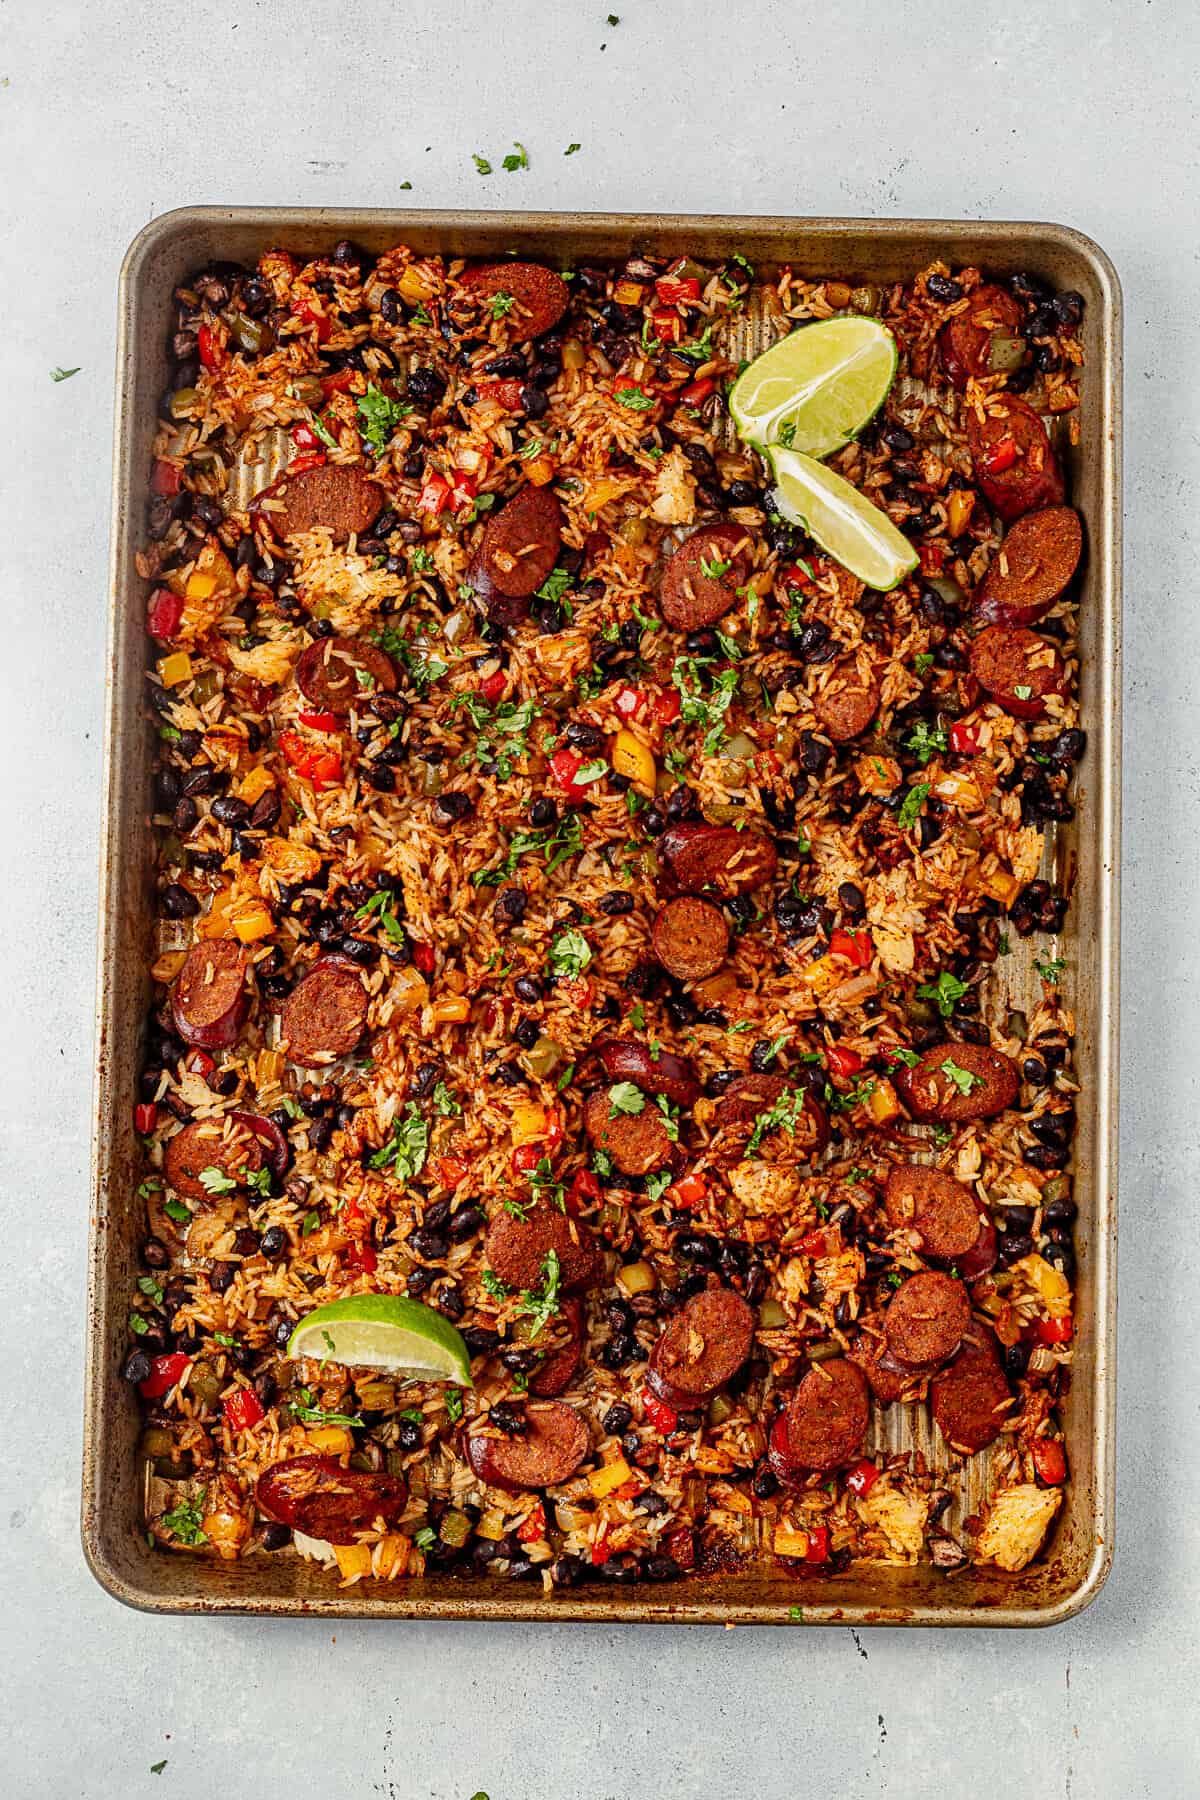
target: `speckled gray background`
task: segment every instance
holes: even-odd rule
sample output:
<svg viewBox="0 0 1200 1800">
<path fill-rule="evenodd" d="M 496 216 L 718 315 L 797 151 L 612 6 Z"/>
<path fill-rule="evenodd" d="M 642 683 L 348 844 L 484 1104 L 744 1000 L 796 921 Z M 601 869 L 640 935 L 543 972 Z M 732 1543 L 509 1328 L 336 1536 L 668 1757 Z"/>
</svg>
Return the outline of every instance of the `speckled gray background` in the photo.
<svg viewBox="0 0 1200 1800">
<path fill-rule="evenodd" d="M 143 1795 L 415 1800 L 670 1800 L 685 1796 L 917 1796 L 937 1777 L 975 1790 L 1071 1799 L 1200 1794 L 1196 1698 L 1200 1455 L 1197 1444 L 1197 903 L 1200 886 L 1196 630 L 1200 413 L 1197 115 L 1200 15 L 1192 0 L 979 5 L 971 0 L 759 0 L 758 5 L 616 0 L 620 25 L 606 26 L 604 3 L 208 0 L 204 6 L 0 0 L 0 700 L 4 1017 L 0 1025 L 0 1346 L 0 1790 L 14 1798 Z M 83 1569 L 77 1527 L 95 900 L 115 279 L 125 245 L 151 216 L 186 202 L 397 204 L 1057 218 L 1085 229 L 1111 253 L 1124 283 L 1127 325 L 1127 742 L 1119 1552 L 1111 1582 L 1091 1611 L 1056 1632 L 1000 1635 L 561 1628 L 382 1627 L 147 1619 L 118 1608 Z M 470 152 L 500 157 L 519 136 L 532 167 L 482 180 Z M 53 386 L 49 369 L 77 364 L 82 374 Z"/>
</svg>

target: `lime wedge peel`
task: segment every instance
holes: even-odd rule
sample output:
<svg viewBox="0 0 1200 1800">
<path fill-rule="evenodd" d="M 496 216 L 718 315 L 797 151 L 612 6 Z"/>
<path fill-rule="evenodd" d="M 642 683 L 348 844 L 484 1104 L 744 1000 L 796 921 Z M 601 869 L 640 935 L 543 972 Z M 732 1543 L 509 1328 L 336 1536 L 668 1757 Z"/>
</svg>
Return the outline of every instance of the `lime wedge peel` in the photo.
<svg viewBox="0 0 1200 1800">
<path fill-rule="evenodd" d="M 288 1357 L 312 1357 L 351 1366 L 376 1368 L 408 1381 L 445 1381 L 462 1386 L 472 1386 L 469 1354 L 461 1334 L 441 1315 L 421 1303 L 404 1297 L 380 1294 L 360 1294 L 333 1301 L 313 1311 L 298 1323 L 288 1343 Z"/>
<path fill-rule="evenodd" d="M 873 590 L 888 592 L 919 564 L 918 553 L 888 517 L 845 478 L 808 456 L 776 445 L 766 451 L 775 479 L 775 503 L 781 516 L 806 530 L 828 554 Z"/>
<path fill-rule="evenodd" d="M 876 319 L 853 315 L 803 325 L 753 360 L 734 384 L 729 397 L 729 409 L 740 437 L 763 450 L 778 443 L 819 459 L 834 454 L 854 438 L 878 411 L 892 386 L 897 365 L 897 347 L 893 334 Z"/>
</svg>

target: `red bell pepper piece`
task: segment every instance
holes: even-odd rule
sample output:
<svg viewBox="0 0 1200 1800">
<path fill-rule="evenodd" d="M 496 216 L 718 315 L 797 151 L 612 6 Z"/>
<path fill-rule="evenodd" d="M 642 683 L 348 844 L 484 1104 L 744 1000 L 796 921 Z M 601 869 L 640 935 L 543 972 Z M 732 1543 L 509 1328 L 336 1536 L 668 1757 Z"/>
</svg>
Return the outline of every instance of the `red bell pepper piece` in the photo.
<svg viewBox="0 0 1200 1800">
<path fill-rule="evenodd" d="M 514 1149 L 510 1160 L 514 1173 L 527 1174 L 535 1170 L 544 1153 L 543 1148 L 536 1143 L 526 1143 L 518 1146 Z"/>
<path fill-rule="evenodd" d="M 153 466 L 151 482 L 151 491 L 154 495 L 162 497 L 173 497 L 179 493 L 181 486 L 181 472 L 177 465 L 163 459 L 156 459 Z"/>
<path fill-rule="evenodd" d="M 450 485 L 441 474 L 434 470 L 429 470 L 426 474 L 416 505 L 416 512 L 437 518 L 451 504 L 452 492 Z"/>
<path fill-rule="evenodd" d="M 854 1465 L 846 1474 L 846 1487 L 858 1497 L 864 1497 L 871 1489 L 879 1477 L 880 1471 L 874 1463 L 868 1460 L 863 1460 Z"/>
<path fill-rule="evenodd" d="M 468 1172 L 469 1164 L 464 1158 L 448 1156 L 439 1158 L 436 1165 L 438 1181 L 442 1185 L 455 1188 Z"/>
<path fill-rule="evenodd" d="M 691 381 L 679 393 L 679 403 L 695 407 L 703 403 L 716 388 L 716 381 L 708 376 Z"/>
<path fill-rule="evenodd" d="M 307 451 L 321 449 L 321 440 L 312 426 L 305 421 L 301 421 L 294 426 L 290 434 L 293 442 L 299 449 Z"/>
<path fill-rule="evenodd" d="M 152 1359 L 151 1374 L 137 1385 L 143 1398 L 152 1399 L 161 1397 L 177 1384 L 190 1364 L 191 1359 L 180 1351 L 157 1356 Z"/>
<path fill-rule="evenodd" d="M 668 1188 L 667 1194 L 673 1206 L 687 1211 L 700 1204 L 707 1195 L 708 1185 L 704 1174 L 693 1172 L 683 1176 Z"/>
<path fill-rule="evenodd" d="M 831 1236 L 836 1242 L 837 1236 L 836 1229 L 832 1232 L 822 1226 L 805 1235 L 800 1241 L 798 1248 L 802 1254 L 815 1258 L 826 1256 L 832 1252 Z"/>
<path fill-rule="evenodd" d="M 336 784 L 341 780 L 342 766 L 340 754 L 309 745 L 295 733 L 280 733 L 279 744 L 289 765 L 297 775 L 310 781 L 316 790 Z"/>
<path fill-rule="evenodd" d="M 332 712 L 323 710 L 313 711 L 305 710 L 298 713 L 299 722 L 310 729 L 328 733 L 337 731 L 339 727 L 337 716 Z"/>
<path fill-rule="evenodd" d="M 211 371 L 219 367 L 221 360 L 221 346 L 212 328 L 204 324 L 198 330 L 197 339 L 198 354 L 203 368 Z"/>
<path fill-rule="evenodd" d="M 820 1564 L 828 1560 L 830 1549 L 830 1531 L 828 1526 L 822 1525 L 808 1529 L 806 1533 L 807 1541 L 804 1557 L 805 1563 Z"/>
<path fill-rule="evenodd" d="M 667 306 L 676 306 L 685 302 L 699 300 L 701 291 L 699 279 L 693 278 L 679 278 L 668 274 L 656 279 L 655 288 L 658 298 Z"/>
<path fill-rule="evenodd" d="M 411 952 L 413 965 L 423 974 L 432 974 L 436 966 L 436 953 L 432 946 L 422 943 L 412 943 Z"/>
<path fill-rule="evenodd" d="M 560 978 L 557 984 L 559 992 L 563 994 L 575 1010 L 582 1012 L 590 1006 L 593 992 L 591 980 L 585 976 L 577 978 Z"/>
<path fill-rule="evenodd" d="M 844 958 L 860 968 L 869 968 L 874 952 L 873 939 L 868 931 L 849 931 L 839 927 L 832 932 L 830 942 L 830 954 Z"/>
<path fill-rule="evenodd" d="M 644 1415 L 656 1431 L 663 1436 L 669 1436 L 677 1429 L 678 1415 L 675 1409 L 659 1399 L 647 1389 L 643 1389 L 641 1397 Z"/>
<path fill-rule="evenodd" d="M 1001 440 L 982 456 L 981 465 L 985 473 L 993 475 L 1009 470 L 1016 463 L 1018 451 L 1015 439 L 1009 437 Z"/>
<path fill-rule="evenodd" d="M 206 1077 L 215 1069 L 215 1060 L 202 1049 L 196 1049 L 189 1054 L 186 1060 L 186 1065 L 190 1072 Z"/>
<path fill-rule="evenodd" d="M 813 583 L 809 575 L 797 565 L 793 564 L 788 566 L 781 571 L 779 579 L 786 592 L 795 588 L 801 590 L 812 587 Z"/>
<path fill-rule="evenodd" d="M 593 784 L 589 781 L 578 786 L 575 782 L 575 775 L 587 760 L 581 752 L 569 746 L 562 746 L 554 751 L 550 759 L 550 767 L 555 779 L 571 800 L 577 802 L 586 798 Z"/>
<path fill-rule="evenodd" d="M 628 721 L 636 717 L 646 704 L 646 697 L 641 690 L 624 686 L 618 692 L 614 701 L 615 709 L 620 717 Z"/>
<path fill-rule="evenodd" d="M 919 562 L 922 573 L 927 576 L 941 574 L 944 568 L 945 548 L 942 544 L 926 544 L 918 547 Z"/>
<path fill-rule="evenodd" d="M 948 736 L 949 749 L 957 755 L 974 756 L 979 750 L 976 727 L 957 720 L 951 727 Z"/>
<path fill-rule="evenodd" d="M 1059 1486 L 1066 1480 L 1067 1468 L 1063 1440 L 1046 1437 L 1034 1439 L 1031 1445 L 1031 1452 L 1038 1480 L 1045 1486 Z"/>
<path fill-rule="evenodd" d="M 503 670 L 497 670 L 483 681 L 478 691 L 483 699 L 490 705 L 495 705 L 500 699 L 504 693 L 507 681 L 507 676 Z"/>
<path fill-rule="evenodd" d="M 518 1540 L 526 1543 L 538 1541 L 546 1536 L 546 1518 L 543 1503 L 539 1501 L 517 1529 Z"/>
<path fill-rule="evenodd" d="M 544 1142 L 548 1150 L 556 1149 L 561 1143 L 564 1135 L 564 1122 L 561 1108 L 554 1106 L 549 1106 L 545 1109 L 546 1125 Z"/>
<path fill-rule="evenodd" d="M 147 1135 L 154 1130 L 157 1117 L 157 1102 L 144 1102 L 135 1105 L 133 1112 L 135 1131 L 141 1135 Z"/>
<path fill-rule="evenodd" d="M 287 473 L 296 474 L 324 465 L 327 460 L 324 450 L 319 452 L 306 452 L 292 459 L 288 464 Z"/>
<path fill-rule="evenodd" d="M 505 378 L 504 379 L 482 380 L 474 384 L 480 400 L 493 402 L 506 410 L 517 411 L 522 409 L 523 383 L 517 378 Z"/>
<path fill-rule="evenodd" d="M 347 1249 L 346 1260 L 351 1267 L 371 1274 L 376 1270 L 378 1263 L 377 1253 L 371 1243 L 355 1241 Z"/>
<path fill-rule="evenodd" d="M 681 694 L 673 688 L 668 690 L 661 690 L 654 695 L 652 702 L 652 711 L 657 722 L 665 726 L 674 723 L 680 715 L 681 707 Z"/>
<path fill-rule="evenodd" d="M 332 394 L 349 391 L 354 383 L 355 371 L 350 368 L 345 368 L 320 378 L 324 400 L 328 401 Z"/>
<path fill-rule="evenodd" d="M 600 1566 L 607 1562 L 613 1553 L 613 1549 L 608 1540 L 608 1525 L 606 1520 L 601 1526 L 596 1538 L 591 1547 L 590 1558 L 593 1566 Z"/>
<path fill-rule="evenodd" d="M 1070 1314 L 1055 1317 L 1041 1318 L 1036 1322 L 1036 1334 L 1041 1343 L 1048 1345 L 1062 1344 L 1071 1341 L 1073 1334 L 1073 1320 Z"/>
<path fill-rule="evenodd" d="M 265 1411 L 253 1389 L 240 1388 L 231 1394 L 225 1396 L 222 1403 L 224 1419 L 233 1431 L 252 1430 L 265 1416 Z"/>
<path fill-rule="evenodd" d="M 297 316 L 314 328 L 318 345 L 326 342 L 333 333 L 333 321 L 327 313 L 318 310 L 309 303 L 305 303 L 297 308 Z"/>
<path fill-rule="evenodd" d="M 863 1060 L 856 1052 L 841 1046 L 832 1046 L 826 1052 L 826 1064 L 832 1074 L 842 1077 L 849 1077 L 861 1071 L 863 1067 Z"/>
<path fill-rule="evenodd" d="M 572 1180 L 566 1197 L 569 1209 L 578 1213 L 584 1202 L 594 1202 L 600 1199 L 602 1192 L 600 1180 L 592 1170 L 584 1168 L 577 1171 Z"/>
<path fill-rule="evenodd" d="M 654 310 L 651 315 L 651 331 L 660 343 L 678 343 L 682 341 L 683 333 L 683 322 L 679 312 L 664 308 Z"/>
<path fill-rule="evenodd" d="M 160 587 L 152 591 L 147 604 L 147 632 L 158 641 L 168 642 L 179 627 L 184 609 L 184 599 L 168 588 Z"/>
</svg>

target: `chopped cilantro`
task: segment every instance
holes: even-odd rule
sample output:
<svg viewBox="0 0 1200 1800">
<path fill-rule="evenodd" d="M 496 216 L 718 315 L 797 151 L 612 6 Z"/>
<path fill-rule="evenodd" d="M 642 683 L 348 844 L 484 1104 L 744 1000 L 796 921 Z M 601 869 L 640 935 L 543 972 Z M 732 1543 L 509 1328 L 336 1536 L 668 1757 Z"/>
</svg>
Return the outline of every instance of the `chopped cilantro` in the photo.
<svg viewBox="0 0 1200 1800">
<path fill-rule="evenodd" d="M 580 151 L 582 147 L 579 142 L 573 142 L 563 152 L 563 156 L 570 156 Z"/>
<path fill-rule="evenodd" d="M 671 1112 L 669 1103 L 665 1095 L 657 1095 L 656 1104 L 662 1115 L 665 1129 L 669 1140 L 673 1143 L 679 1143 L 679 1127 Z"/>
<path fill-rule="evenodd" d="M 647 1175 L 645 1179 L 645 1189 L 647 1197 L 652 1204 L 659 1200 L 672 1183 L 673 1175 L 671 1169 L 663 1169 Z"/>
<path fill-rule="evenodd" d="M 592 961 L 592 950 L 585 937 L 578 930 L 570 929 L 558 934 L 552 942 L 549 957 L 550 962 L 559 974 L 576 979 Z"/>
<path fill-rule="evenodd" d="M 616 391 L 615 398 L 618 403 L 629 410 L 639 412 L 651 410 L 656 403 L 653 396 L 634 386 L 627 386 Z"/>
<path fill-rule="evenodd" d="M 930 783 L 919 783 L 910 788 L 899 810 L 897 817 L 899 827 L 903 830 L 911 828 L 920 816 L 926 799 L 930 791 Z"/>
<path fill-rule="evenodd" d="M 527 1335 L 530 1340 L 537 1337 L 559 1308 L 561 1272 L 558 1255 L 555 1250 L 549 1249 L 542 1260 L 542 1280 L 538 1289 L 527 1289 L 522 1292 L 521 1310 L 533 1320 Z"/>
<path fill-rule="evenodd" d="M 428 1151 L 429 1128 L 413 1101 L 409 1101 L 404 1118 L 393 1120 L 391 1140 L 371 1156 L 370 1163 L 371 1168 L 388 1168 L 397 1179 L 404 1181 L 413 1179 L 423 1169 Z"/>
<path fill-rule="evenodd" d="M 645 1015 L 643 1002 L 638 1000 L 629 1013 L 629 1022 L 635 1029 L 642 1030 L 645 1026 Z"/>
<path fill-rule="evenodd" d="M 489 1268 L 485 1268 L 482 1273 L 481 1282 L 486 1292 L 494 1299 L 501 1300 L 507 1297 L 510 1291 L 505 1283 Z"/>
<path fill-rule="evenodd" d="M 804 1108 L 806 1097 L 805 1090 L 790 1088 L 783 1092 L 771 1107 L 756 1116 L 750 1138 L 746 1147 L 746 1156 L 752 1156 L 758 1149 L 764 1136 L 773 1129 L 782 1128 L 794 1137 L 797 1122 Z"/>
<path fill-rule="evenodd" d="M 437 1534 L 431 1527 L 427 1526 L 417 1531 L 414 1535 L 413 1542 L 420 1551 L 427 1552 L 433 1548 L 437 1542 Z"/>
<path fill-rule="evenodd" d="M 934 656 L 932 652 L 923 652 L 917 654 L 914 659 L 914 669 L 919 674 L 925 674 L 934 662 Z"/>
<path fill-rule="evenodd" d="M 210 1166 L 200 1170 L 198 1179 L 207 1193 L 214 1196 L 228 1193 L 234 1190 L 238 1183 L 222 1169 L 216 1166 Z"/>
<path fill-rule="evenodd" d="M 137 1284 L 139 1291 L 145 1295 L 156 1305 L 162 1304 L 164 1296 L 164 1290 L 152 1275 L 147 1275 L 138 1279 Z"/>
<path fill-rule="evenodd" d="M 463 1109 L 459 1102 L 451 1092 L 444 1081 L 439 1080 L 434 1087 L 432 1095 L 432 1102 L 435 1112 L 444 1117 L 451 1117 L 461 1113 Z"/>
<path fill-rule="evenodd" d="M 1044 982 L 1050 985 L 1058 985 L 1062 973 L 1066 966 L 1065 959 L 1059 958 L 1044 961 L 1035 957 L 1034 965 L 1039 975 Z"/>
<path fill-rule="evenodd" d="M 941 1070 L 948 1076 L 954 1085 L 962 1095 L 969 1096 L 974 1088 L 982 1084 L 982 1078 L 971 1073 L 953 1062 L 950 1058 L 946 1058 L 940 1065 Z"/>
<path fill-rule="evenodd" d="M 915 753 L 922 767 L 926 765 L 934 754 L 944 752 L 947 747 L 947 733 L 942 726 L 931 727 L 924 719 L 918 719 L 905 743 L 905 747 Z"/>
<path fill-rule="evenodd" d="M 488 303 L 493 319 L 500 320 L 507 316 L 513 309 L 516 303 L 514 294 L 501 291 L 496 291 L 489 296 Z"/>
<path fill-rule="evenodd" d="M 493 172 L 491 163 L 484 157 L 477 153 L 473 153 L 472 159 L 477 170 L 481 175 L 489 175 Z"/>
<path fill-rule="evenodd" d="M 81 365 L 68 369 L 57 367 L 51 371 L 51 378 L 56 384 L 69 379 L 81 371 Z"/>
<path fill-rule="evenodd" d="M 175 1198 L 170 1198 L 164 1204 L 164 1211 L 175 1223 L 185 1223 L 190 1222 L 192 1216 L 189 1208 L 182 1202 Z"/>
<path fill-rule="evenodd" d="M 957 978 L 951 972 L 944 970 L 938 976 L 936 983 L 925 983 L 916 988 L 917 997 L 933 1001 L 942 1017 L 951 1018 L 956 1003 L 968 990 L 968 985 Z"/>
<path fill-rule="evenodd" d="M 162 1522 L 172 1533 L 179 1542 L 191 1546 L 200 1546 L 208 1541 L 207 1535 L 201 1528 L 204 1511 L 204 1502 L 207 1490 L 203 1489 L 191 1499 L 180 1499 L 173 1509 L 163 1515 Z"/>
<path fill-rule="evenodd" d="M 461 1394 L 457 1388 L 449 1387 L 445 1391 L 443 1396 L 445 1408 L 449 1418 L 453 1424 L 461 1419 L 463 1411 L 463 1402 Z"/>
<path fill-rule="evenodd" d="M 727 559 L 723 560 L 715 557 L 706 560 L 702 555 L 700 563 L 700 571 L 707 579 L 720 580 L 732 566 L 732 562 Z"/>
<path fill-rule="evenodd" d="M 622 1081 L 611 1087 L 608 1094 L 610 1110 L 609 1115 L 611 1120 L 622 1114 L 629 1115 L 639 1115 L 645 1108 L 645 1098 L 641 1091 L 630 1081 Z"/>
<path fill-rule="evenodd" d="M 1028 701 L 1032 696 L 1032 686 L 1024 684 L 1014 686 L 1013 693 L 1016 698 L 1022 701 Z"/>
<path fill-rule="evenodd" d="M 128 1327 L 136 1335 L 140 1336 L 146 1334 L 150 1328 L 148 1321 L 138 1311 L 130 1311 L 128 1318 Z"/>
<path fill-rule="evenodd" d="M 355 918 L 373 920 L 381 926 L 390 941 L 399 944 L 406 942 L 406 935 L 397 911 L 397 898 L 394 890 L 383 888 L 378 891 L 363 905 L 356 909 Z"/>
<path fill-rule="evenodd" d="M 384 392 L 373 384 L 369 384 L 366 393 L 356 400 L 360 432 L 366 446 L 376 455 L 382 455 L 400 420 L 414 410 L 411 404 L 389 398 Z"/>
<path fill-rule="evenodd" d="M 514 150 L 503 157 L 502 167 L 507 171 L 512 172 L 529 166 L 529 159 L 524 146 L 519 142 L 514 140 Z"/>
</svg>

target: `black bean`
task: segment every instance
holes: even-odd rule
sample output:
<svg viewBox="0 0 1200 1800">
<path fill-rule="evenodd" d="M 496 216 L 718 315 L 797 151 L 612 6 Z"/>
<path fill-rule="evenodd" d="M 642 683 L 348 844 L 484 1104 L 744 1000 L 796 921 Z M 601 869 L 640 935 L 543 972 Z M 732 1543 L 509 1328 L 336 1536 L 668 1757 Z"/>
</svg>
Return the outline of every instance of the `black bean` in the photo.
<svg viewBox="0 0 1200 1800">
<path fill-rule="evenodd" d="M 596 727 L 583 721 L 573 720 L 567 726 L 563 735 L 566 742 L 574 747 L 587 750 L 597 749 L 601 747 L 604 741 L 604 734 Z"/>
<path fill-rule="evenodd" d="M 669 1504 L 665 1497 L 651 1489 L 647 1489 L 633 1499 L 634 1507 L 651 1517 L 660 1516 L 669 1510 Z M 622 1440 L 626 1455 L 635 1455 L 640 1448 L 640 1441 L 634 1433 L 632 1449 L 628 1447 L 627 1440 Z"/>
<path fill-rule="evenodd" d="M 541 1035 L 539 1026 L 532 1019 L 523 1019 L 517 1025 L 514 1031 L 514 1036 L 518 1044 L 523 1048 L 531 1049 Z"/>
<path fill-rule="evenodd" d="M 963 652 L 958 647 L 948 640 L 936 647 L 933 653 L 935 666 L 941 669 L 950 670 L 962 670 L 966 665 L 966 659 Z"/>
<path fill-rule="evenodd" d="M 613 1436 L 621 1436 L 628 1428 L 632 1420 L 632 1410 L 626 1403 L 614 1403 L 603 1416 L 602 1427 L 606 1433 Z"/>
<path fill-rule="evenodd" d="M 1051 1241 L 1043 1246 L 1041 1253 L 1043 1259 L 1057 1269 L 1069 1280 L 1074 1276 L 1076 1265 L 1074 1253 L 1069 1244 L 1055 1241 Z"/>
<path fill-rule="evenodd" d="M 800 739 L 800 766 L 808 773 L 819 774 L 824 770 L 833 753 L 831 747 L 817 738 L 812 731 L 802 731 Z"/>
<path fill-rule="evenodd" d="M 123 1378 L 130 1383 L 136 1384 L 148 1379 L 152 1372 L 151 1358 L 142 1350 L 135 1350 L 127 1359 L 122 1370 Z"/>
<path fill-rule="evenodd" d="M 1067 290 L 1056 295 L 1051 303 L 1053 311 L 1060 325 L 1070 328 L 1078 325 L 1083 317 L 1085 304 L 1082 296 L 1077 291 Z"/>
<path fill-rule="evenodd" d="M 469 795 L 461 790 L 450 790 L 439 795 L 434 803 L 433 812 L 437 823 L 451 823 L 465 818 L 473 812 L 473 803 Z"/>
<path fill-rule="evenodd" d="M 250 820 L 250 809 L 245 802 L 233 796 L 225 795 L 214 800 L 211 807 L 212 815 L 220 823 L 229 827 L 239 829 L 247 825 Z"/>
<path fill-rule="evenodd" d="M 362 779 L 375 791 L 389 793 L 395 791 L 396 779 L 393 769 L 379 762 L 360 764 L 359 772 Z"/>
<path fill-rule="evenodd" d="M 520 976 L 514 983 L 514 992 L 518 998 L 527 1004 L 533 1004 L 540 1000 L 542 996 L 541 986 L 535 978 L 528 976 Z"/>
<path fill-rule="evenodd" d="M 1070 1158 L 1069 1146 L 1053 1146 L 1045 1144 L 1034 1144 L 1023 1153 L 1023 1160 L 1032 1167 L 1041 1170 L 1056 1170 L 1065 1167 Z"/>
<path fill-rule="evenodd" d="M 181 919 L 196 915 L 200 909 L 200 903 L 190 891 L 178 883 L 169 883 L 162 891 L 160 898 L 160 910 L 166 918 Z"/>
<path fill-rule="evenodd" d="M 237 1274 L 237 1265 L 231 1262 L 219 1261 L 213 1265 L 209 1275 L 209 1281 L 213 1292 L 217 1294 L 224 1294 L 232 1284 Z"/>
<path fill-rule="evenodd" d="M 777 1492 L 779 1484 L 777 1479 L 770 1467 L 765 1462 L 758 1465 L 752 1483 L 752 1492 L 757 1499 L 769 1499 Z"/>
<path fill-rule="evenodd" d="M 471 1327 L 464 1330 L 462 1334 L 469 1353 L 472 1358 L 491 1354 L 498 1348 L 500 1340 L 498 1333 L 490 1329 L 479 1327 Z"/>
<path fill-rule="evenodd" d="M 286 1231 L 278 1226 L 270 1226 L 264 1232 L 259 1244 L 260 1253 L 268 1260 L 275 1261 L 285 1253 L 288 1247 L 288 1239 Z"/>
<path fill-rule="evenodd" d="M 527 896 L 523 888 L 516 886 L 510 886 L 500 890 L 495 903 L 495 912 L 497 919 L 513 924 L 518 923 L 524 918 L 527 906 Z"/>
<path fill-rule="evenodd" d="M 527 1427 L 524 1411 L 518 1407 L 502 1401 L 491 1408 L 487 1416 L 489 1422 L 495 1426 L 506 1435 L 514 1437 L 523 1436 Z"/>
<path fill-rule="evenodd" d="M 408 377 L 407 394 L 420 405 L 431 407 L 440 401 L 446 390 L 446 381 L 434 368 L 418 367 L 411 370 Z"/>
<path fill-rule="evenodd" d="M 927 291 L 932 298 L 944 303 L 949 303 L 962 299 L 963 291 L 960 283 L 948 277 L 936 273 L 929 276 L 926 283 Z"/>
<path fill-rule="evenodd" d="M 850 919 L 858 919 L 865 915 L 865 899 L 861 890 L 855 883 L 845 882 L 838 887 L 838 900 L 843 910 Z"/>
<path fill-rule="evenodd" d="M 1043 1210 L 1043 1219 L 1047 1224 L 1069 1226 L 1076 1220 L 1078 1210 L 1076 1204 L 1068 1198 L 1048 1202 Z"/>
<path fill-rule="evenodd" d="M 666 828 L 666 820 L 663 814 L 656 808 L 650 808 L 643 816 L 643 825 L 648 835 L 655 837 L 661 835 Z"/>
<path fill-rule="evenodd" d="M 598 904 L 598 911 L 607 916 L 620 916 L 633 912 L 634 902 L 632 895 L 622 890 L 613 890 L 603 895 Z"/>
<path fill-rule="evenodd" d="M 379 308 L 380 314 L 384 321 L 390 324 L 395 324 L 401 321 L 402 315 L 400 296 L 394 288 L 387 288 L 379 298 Z"/>
<path fill-rule="evenodd" d="M 687 1260 L 707 1266 L 714 1266 L 719 1256 L 719 1247 L 716 1240 L 704 1234 L 691 1232 L 675 1239 L 675 1249 L 678 1254 Z"/>
<path fill-rule="evenodd" d="M 1049 755 L 1054 763 L 1061 766 L 1068 766 L 1078 762 L 1082 757 L 1086 749 L 1086 735 L 1082 730 L 1068 729 L 1059 734 L 1049 745 Z"/>
<path fill-rule="evenodd" d="M 453 1244 L 467 1241 L 485 1227 L 487 1219 L 483 1209 L 476 1205 L 467 1205 L 451 1216 L 446 1233 Z"/>
<path fill-rule="evenodd" d="M 440 1074 L 441 1066 L 438 1062 L 428 1061 L 418 1067 L 410 1084 L 410 1092 L 416 1097 L 423 1097 L 433 1088 Z"/>
<path fill-rule="evenodd" d="M 425 1261 L 442 1261 L 448 1255 L 448 1238 L 423 1226 L 410 1233 L 407 1241 L 412 1250 Z"/>
</svg>

